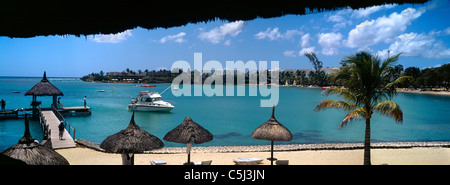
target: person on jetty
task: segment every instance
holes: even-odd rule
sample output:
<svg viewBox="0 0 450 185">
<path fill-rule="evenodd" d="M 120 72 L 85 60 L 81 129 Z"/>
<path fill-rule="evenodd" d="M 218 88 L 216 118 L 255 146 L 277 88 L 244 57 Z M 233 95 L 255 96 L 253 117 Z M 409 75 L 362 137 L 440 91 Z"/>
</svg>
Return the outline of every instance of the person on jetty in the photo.
<svg viewBox="0 0 450 185">
<path fill-rule="evenodd" d="M 1 101 L 1 110 L 4 111 L 5 109 L 6 103 L 3 98 Z"/>
<path fill-rule="evenodd" d="M 86 108 L 86 96 L 84 96 L 84 108 Z"/>
<path fill-rule="evenodd" d="M 58 102 L 57 107 L 60 108 L 62 107 L 61 100 L 61 96 L 60 98 L 59 96 L 58 100 L 57 104 Z"/>
<path fill-rule="evenodd" d="M 61 121 L 58 127 L 59 131 L 59 139 L 62 140 L 63 138 L 64 129 L 65 129 L 64 123 L 65 122 Z"/>
</svg>

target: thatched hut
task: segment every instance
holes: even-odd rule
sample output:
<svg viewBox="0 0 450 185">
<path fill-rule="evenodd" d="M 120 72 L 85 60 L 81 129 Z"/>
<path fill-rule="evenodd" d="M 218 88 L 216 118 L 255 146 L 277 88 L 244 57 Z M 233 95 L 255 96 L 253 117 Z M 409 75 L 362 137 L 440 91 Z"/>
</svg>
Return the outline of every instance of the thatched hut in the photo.
<svg viewBox="0 0 450 185">
<path fill-rule="evenodd" d="M 134 116 L 134 111 L 130 122 L 127 128 L 115 134 L 109 136 L 101 143 L 100 148 L 104 149 L 106 152 L 113 153 L 118 153 L 122 154 L 122 160 L 124 165 L 134 165 L 134 153 L 142 153 L 146 151 L 162 148 L 164 144 L 159 138 L 143 130 L 135 123 Z"/>
<path fill-rule="evenodd" d="M 32 95 L 33 97 L 32 104 L 31 104 L 33 108 L 33 117 L 36 117 L 36 112 L 37 114 L 36 107 L 41 103 L 36 101 L 36 97 L 39 96 L 53 96 L 52 106 L 56 106 L 57 104 L 57 96 L 63 96 L 63 93 L 56 87 L 51 83 L 49 81 L 46 76 L 46 72 L 44 71 L 43 79 L 24 94 L 27 96 Z"/>
<path fill-rule="evenodd" d="M 212 140 L 213 139 L 213 135 L 207 130 L 194 121 L 188 116 L 187 116 L 183 122 L 175 128 L 166 134 L 163 139 L 167 141 L 179 143 L 187 144 L 187 149 L 188 157 L 186 165 L 187 164 L 191 164 L 190 159 L 190 155 L 191 143 L 199 144 L 207 142 Z"/>
<path fill-rule="evenodd" d="M 28 114 L 25 114 L 25 129 L 24 136 L 19 140 L 18 144 L 16 144 L 7 149 L 2 152 L 3 154 L 12 158 L 20 160 L 24 162 L 29 165 L 69 165 L 69 162 L 61 155 L 50 148 L 42 145 L 36 142 L 34 138 L 30 135 L 29 126 Z"/>
<path fill-rule="evenodd" d="M 255 129 L 251 136 L 252 138 L 264 140 L 270 140 L 271 142 L 271 158 L 267 158 L 271 161 L 272 166 L 273 164 L 273 160 L 277 160 L 273 157 L 273 149 L 274 141 L 291 141 L 293 136 L 292 135 L 290 131 L 283 125 L 279 122 L 278 122 L 274 116 L 275 106 L 273 106 L 273 109 L 271 118 L 266 122 L 262 124 L 262 125 Z"/>
</svg>

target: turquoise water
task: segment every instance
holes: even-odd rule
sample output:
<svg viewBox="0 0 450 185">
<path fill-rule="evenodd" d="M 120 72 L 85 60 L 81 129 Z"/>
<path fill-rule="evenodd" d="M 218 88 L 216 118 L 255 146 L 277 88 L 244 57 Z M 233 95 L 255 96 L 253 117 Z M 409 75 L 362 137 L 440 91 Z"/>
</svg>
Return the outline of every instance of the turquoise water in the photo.
<svg viewBox="0 0 450 185">
<path fill-rule="evenodd" d="M 248 89 L 253 87 L 246 86 L 246 96 L 217 96 L 209 97 L 205 96 L 175 97 L 169 89 L 163 95 L 163 99 L 175 105 L 175 109 L 168 113 L 144 112 L 136 112 L 135 118 L 136 122 L 141 128 L 162 139 L 164 135 L 182 122 L 187 115 L 195 121 L 211 132 L 214 136 L 214 140 L 197 146 L 246 145 L 253 145 L 268 144 L 268 141 L 257 140 L 250 137 L 253 130 L 270 118 L 272 108 L 260 108 L 260 100 L 269 97 L 253 96 L 248 96 Z M 50 78 L 48 79 L 64 93 L 61 99 L 64 106 L 83 106 L 83 96 L 87 96 L 87 105 L 91 107 L 92 115 L 83 117 L 67 117 L 68 122 L 76 129 L 76 138 L 83 138 L 99 144 L 108 136 L 126 128 L 130 120 L 132 112 L 125 109 L 132 98 L 142 90 L 149 90 L 132 84 L 115 84 L 83 82 L 75 78 Z M 336 97 L 326 97 L 320 94 L 323 90 L 308 88 L 279 87 L 279 103 L 276 108 L 275 117 L 293 133 L 293 140 L 289 142 L 274 142 L 278 144 L 301 143 L 319 143 L 360 142 L 364 141 L 364 121 L 356 121 L 342 129 L 338 129 L 338 125 L 346 114 L 345 111 L 331 109 L 319 112 L 312 111 L 320 101 L 326 99 L 336 99 Z M 404 124 L 397 124 L 394 120 L 375 114 L 372 120 L 372 142 L 407 141 L 450 141 L 450 120 L 448 116 L 450 109 L 450 96 L 411 94 L 399 93 L 395 100 L 402 108 L 404 115 Z M 23 94 L 41 80 L 41 78 L 11 78 L 1 77 L 0 82 L 0 95 L 7 103 L 6 108 L 29 108 L 32 98 Z M 23 120 L 0 121 L 0 152 L 14 144 L 23 136 Z M 37 122 L 31 122 L 31 128 L 32 136 L 40 141 L 42 137 L 42 131 Z M 52 97 L 37 97 L 38 101 L 42 101 L 42 107 L 50 107 Z M 167 88 L 170 84 L 159 84 L 151 90 L 160 92 Z M 185 146 L 181 144 L 164 141 L 166 147 L 177 146 Z M 105 92 L 96 92 L 96 90 L 105 90 Z M 12 91 L 21 91 L 13 94 Z"/>
</svg>

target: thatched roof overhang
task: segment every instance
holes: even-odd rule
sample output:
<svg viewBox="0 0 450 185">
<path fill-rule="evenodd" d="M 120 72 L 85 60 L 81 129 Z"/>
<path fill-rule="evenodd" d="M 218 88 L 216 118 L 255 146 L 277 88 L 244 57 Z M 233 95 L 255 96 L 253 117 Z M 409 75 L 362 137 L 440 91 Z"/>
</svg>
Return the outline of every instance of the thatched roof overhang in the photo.
<svg viewBox="0 0 450 185">
<path fill-rule="evenodd" d="M 304 0 L 294 1 L 288 0 L 266 1 L 240 1 L 236 0 L 213 2 L 204 0 L 194 1 L 178 1 L 155 0 L 148 2 L 123 1 L 119 2 L 75 1 L 1 1 L 0 6 L 0 36 L 17 37 L 29 37 L 55 35 L 70 35 L 83 36 L 97 34 L 112 34 L 139 27 L 150 29 L 175 27 L 193 23 L 213 21 L 218 19 L 230 21 L 243 20 L 252 20 L 256 18 L 271 18 L 291 14 L 300 15 L 340 9 L 349 7 L 353 9 L 385 4 L 423 3 L 429 0 L 373 0 L 369 1 L 355 0 Z"/>
</svg>

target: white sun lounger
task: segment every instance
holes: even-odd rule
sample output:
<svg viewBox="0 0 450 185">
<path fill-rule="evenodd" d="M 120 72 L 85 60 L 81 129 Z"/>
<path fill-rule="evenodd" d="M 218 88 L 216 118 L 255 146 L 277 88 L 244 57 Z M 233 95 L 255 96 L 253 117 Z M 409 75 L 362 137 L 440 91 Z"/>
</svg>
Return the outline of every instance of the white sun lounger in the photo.
<svg viewBox="0 0 450 185">
<path fill-rule="evenodd" d="M 235 165 L 254 165 L 262 163 L 263 159 L 259 158 L 236 158 L 238 159 L 233 159 L 233 162 L 237 164 Z"/>
<path fill-rule="evenodd" d="M 194 162 L 194 165 L 211 165 L 212 161 L 213 160 L 208 160 L 210 161 L 204 161 Z"/>
<path fill-rule="evenodd" d="M 154 165 L 165 165 L 168 163 L 163 159 L 156 159 L 154 160 L 150 160 L 151 164 Z"/>
</svg>

